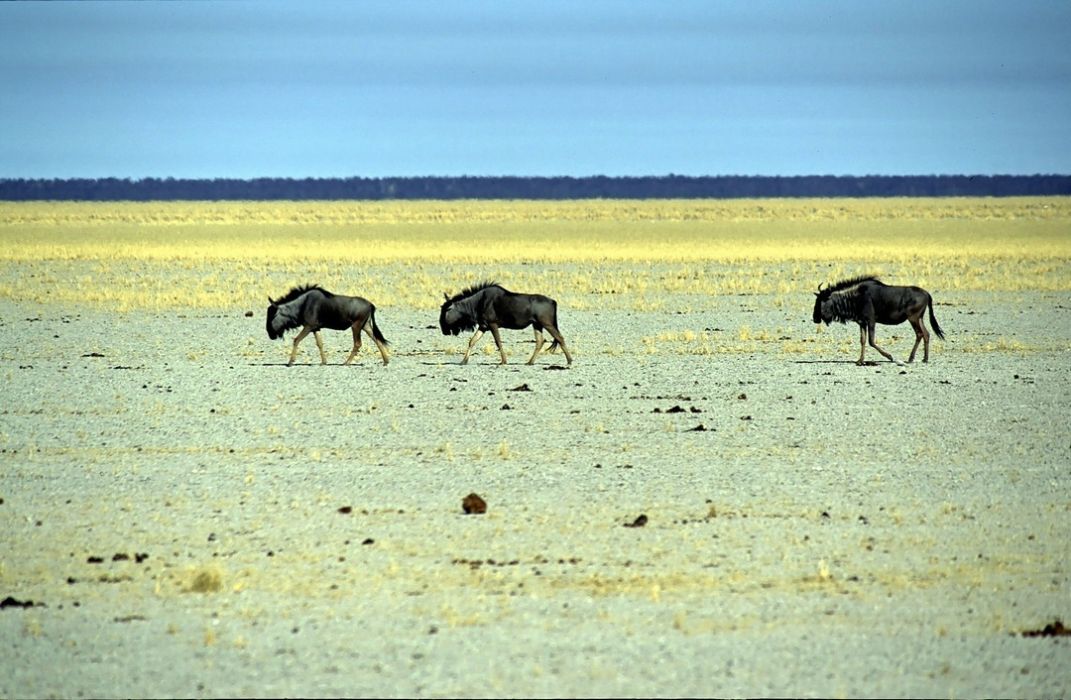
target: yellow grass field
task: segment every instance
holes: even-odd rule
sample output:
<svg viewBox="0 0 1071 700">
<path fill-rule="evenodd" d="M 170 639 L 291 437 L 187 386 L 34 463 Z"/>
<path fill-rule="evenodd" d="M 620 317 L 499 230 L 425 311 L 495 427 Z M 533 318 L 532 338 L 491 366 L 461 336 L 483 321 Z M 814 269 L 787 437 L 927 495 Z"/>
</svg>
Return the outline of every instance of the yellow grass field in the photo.
<svg viewBox="0 0 1071 700">
<path fill-rule="evenodd" d="M 666 310 L 703 308 L 703 298 L 739 294 L 773 294 L 776 303 L 812 291 L 819 283 L 866 272 L 882 274 L 889 283 L 917 284 L 932 290 L 1005 291 L 1065 291 L 1071 289 L 1071 198 L 867 199 L 572 201 L 9 203 L 0 204 L 0 299 L 39 303 L 88 304 L 117 311 L 196 308 L 259 308 L 264 296 L 307 281 L 370 298 L 378 305 L 430 309 L 439 306 L 441 293 L 492 277 L 519 291 L 539 290 L 575 308 Z"/>
</svg>

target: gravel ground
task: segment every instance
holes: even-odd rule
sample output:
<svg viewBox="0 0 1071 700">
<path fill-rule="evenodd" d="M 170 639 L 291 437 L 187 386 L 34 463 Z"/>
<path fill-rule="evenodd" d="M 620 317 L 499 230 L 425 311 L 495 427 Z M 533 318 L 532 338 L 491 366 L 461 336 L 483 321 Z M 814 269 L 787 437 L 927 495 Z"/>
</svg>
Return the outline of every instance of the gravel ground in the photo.
<svg viewBox="0 0 1071 700">
<path fill-rule="evenodd" d="M 263 315 L 72 311 L 0 303 L 2 398 L 0 421 L 0 596 L 35 605 L 0 609 L 1 696 L 222 696 L 1066 696 L 1071 690 L 1071 638 L 1021 636 L 1071 614 L 1070 300 L 1065 295 L 1017 294 L 965 295 L 935 309 L 949 341 L 934 341 L 930 364 L 855 366 L 857 330 L 836 325 L 815 336 L 808 309 L 770 309 L 762 298 L 732 298 L 711 312 L 688 314 L 561 310 L 562 329 L 577 358 L 568 370 L 560 353 L 523 366 L 532 346 L 529 331 L 503 333 L 512 364 L 499 368 L 490 338 L 468 366 L 457 365 L 465 339 L 439 335 L 434 312 L 380 309 L 376 319 L 394 347 L 388 367 L 368 343 L 357 366 L 343 367 L 350 335 L 325 332 L 330 365 L 321 367 L 311 338 L 302 345 L 298 366 L 285 367 L 290 342 L 272 344 L 263 333 Z M 899 358 L 910 349 L 907 327 L 879 329 L 879 340 Z M 464 515 L 461 500 L 472 491 L 487 501 L 486 514 Z M 788 333 L 756 341 L 740 338 L 743 327 Z M 708 355 L 681 336 L 687 331 L 709 334 Z"/>
</svg>

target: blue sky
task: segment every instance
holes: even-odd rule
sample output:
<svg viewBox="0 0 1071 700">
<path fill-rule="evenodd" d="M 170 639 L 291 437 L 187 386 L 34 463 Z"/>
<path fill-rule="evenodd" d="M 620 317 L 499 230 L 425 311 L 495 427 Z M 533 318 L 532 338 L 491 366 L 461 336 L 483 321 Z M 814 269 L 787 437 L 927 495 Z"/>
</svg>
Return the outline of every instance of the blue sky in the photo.
<svg viewBox="0 0 1071 700">
<path fill-rule="evenodd" d="M 970 0 L 702 1 L 455 0 L 295 2 L 0 3 L 0 177 L 290 177 L 468 175 L 797 175 L 1071 173 L 1071 2 Z"/>
</svg>

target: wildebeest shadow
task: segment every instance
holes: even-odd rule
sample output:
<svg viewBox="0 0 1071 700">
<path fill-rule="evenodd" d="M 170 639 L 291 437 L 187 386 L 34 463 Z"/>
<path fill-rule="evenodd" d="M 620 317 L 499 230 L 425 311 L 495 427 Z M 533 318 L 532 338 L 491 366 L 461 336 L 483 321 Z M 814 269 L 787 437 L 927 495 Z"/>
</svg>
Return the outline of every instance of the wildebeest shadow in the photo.
<svg viewBox="0 0 1071 700">
<path fill-rule="evenodd" d="M 458 360 L 449 360 L 441 362 L 423 360 L 416 363 L 424 366 L 439 367 L 460 367 L 469 368 L 492 367 L 514 372 L 521 371 L 526 365 L 511 364 L 501 365 L 497 361 L 484 363 L 471 362 L 467 364 L 463 364 Z"/>
<path fill-rule="evenodd" d="M 341 362 L 324 364 L 316 362 L 296 362 L 290 365 L 284 362 L 265 362 L 261 363 L 248 363 L 248 366 L 275 367 L 306 367 L 333 366 L 342 367 L 347 365 Z M 357 367 L 361 365 L 358 363 L 351 363 L 350 366 Z"/>
<path fill-rule="evenodd" d="M 797 360 L 793 363 L 800 364 L 833 364 L 856 365 L 856 362 L 852 360 Z M 888 364 L 895 365 L 895 362 L 881 363 L 874 361 L 864 361 L 863 366 L 879 366 L 879 364 Z"/>
</svg>

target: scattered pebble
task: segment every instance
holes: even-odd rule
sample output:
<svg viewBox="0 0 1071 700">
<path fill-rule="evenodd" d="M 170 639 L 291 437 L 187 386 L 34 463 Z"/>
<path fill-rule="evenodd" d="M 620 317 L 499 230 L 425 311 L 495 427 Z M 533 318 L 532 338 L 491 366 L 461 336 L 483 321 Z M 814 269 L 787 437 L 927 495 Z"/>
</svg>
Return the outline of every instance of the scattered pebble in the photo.
<svg viewBox="0 0 1071 700">
<path fill-rule="evenodd" d="M 624 524 L 624 527 L 636 528 L 645 526 L 648 522 L 648 518 L 645 514 L 641 514 L 631 523 Z"/>
<path fill-rule="evenodd" d="M 480 496 L 475 493 L 471 493 L 462 500 L 462 507 L 465 514 L 482 514 L 486 512 L 487 506 L 486 502 Z"/>
</svg>

